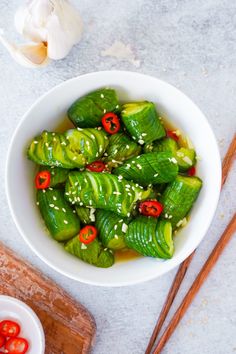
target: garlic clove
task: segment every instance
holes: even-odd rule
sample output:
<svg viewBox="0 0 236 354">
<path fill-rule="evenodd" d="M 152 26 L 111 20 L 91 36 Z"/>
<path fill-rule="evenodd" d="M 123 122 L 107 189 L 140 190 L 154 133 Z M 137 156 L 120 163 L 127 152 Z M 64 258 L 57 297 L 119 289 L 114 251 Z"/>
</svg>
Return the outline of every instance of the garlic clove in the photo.
<svg viewBox="0 0 236 354">
<path fill-rule="evenodd" d="M 30 43 L 25 45 L 17 46 L 7 41 L 4 37 L 0 35 L 0 41 L 8 51 L 16 62 L 17 62 L 23 66 L 30 68 L 42 67 L 43 66 L 47 65 L 49 61 L 47 55 L 47 48 L 43 43 L 35 44 Z"/>
<path fill-rule="evenodd" d="M 74 44 L 78 43 L 80 41 L 82 32 L 82 20 L 78 11 L 67 2 L 63 0 L 55 1 L 57 0 L 51 0 L 54 6 L 54 10 L 52 15 L 48 19 L 46 27 L 48 32 L 47 36 L 48 54 L 49 58 L 56 60 L 64 58 L 69 52 Z"/>
</svg>

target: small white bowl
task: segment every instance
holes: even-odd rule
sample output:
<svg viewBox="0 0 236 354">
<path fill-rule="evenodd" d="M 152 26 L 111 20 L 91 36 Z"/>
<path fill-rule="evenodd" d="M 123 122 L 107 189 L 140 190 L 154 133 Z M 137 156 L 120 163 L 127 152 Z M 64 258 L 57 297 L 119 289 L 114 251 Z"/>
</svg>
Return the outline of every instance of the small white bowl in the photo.
<svg viewBox="0 0 236 354">
<path fill-rule="evenodd" d="M 35 253 L 52 268 L 69 277 L 82 282 L 96 285 L 109 286 L 120 286 L 138 283 L 155 278 L 171 270 L 187 258 L 197 247 L 205 235 L 214 215 L 218 201 L 221 183 L 221 163 L 217 145 L 214 135 L 204 115 L 192 101 L 180 91 L 167 83 L 155 78 L 137 73 L 121 71 L 107 71 L 88 74 L 66 81 L 40 97 L 23 117 L 15 132 L 11 142 L 7 158 L 6 179 L 6 187 L 8 200 L 13 218 L 22 236 Z M 68 108 L 76 99 L 95 89 L 108 86 L 115 88 L 121 101 L 144 100 L 149 100 L 156 103 L 158 111 L 168 117 L 172 123 L 190 137 L 201 160 L 198 165 L 198 175 L 203 179 L 203 187 L 199 197 L 192 210 L 190 221 L 186 227 L 181 230 L 175 238 L 175 252 L 172 259 L 164 261 L 145 257 L 126 262 L 116 263 L 113 267 L 106 269 L 97 268 L 85 263 L 65 252 L 61 245 L 48 236 L 46 232 L 36 204 L 33 184 L 35 165 L 26 158 L 26 149 L 33 137 L 45 130 L 53 130 L 65 115 Z"/>
<path fill-rule="evenodd" d="M 29 349 L 27 354 L 44 354 L 45 350 L 45 338 L 43 328 L 39 319 L 31 308 L 23 302 L 12 297 L 8 296 L 0 295 L 0 322 L 3 320 L 9 320 L 16 321 L 20 325 L 21 329 L 19 336 L 24 338 L 28 341 L 29 345 Z"/>
</svg>

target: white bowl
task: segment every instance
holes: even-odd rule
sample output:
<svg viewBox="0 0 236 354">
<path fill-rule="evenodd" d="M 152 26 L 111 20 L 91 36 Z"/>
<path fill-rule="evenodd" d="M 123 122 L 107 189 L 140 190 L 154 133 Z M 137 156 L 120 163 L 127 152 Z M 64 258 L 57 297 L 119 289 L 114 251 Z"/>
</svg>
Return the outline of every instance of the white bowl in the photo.
<svg viewBox="0 0 236 354">
<path fill-rule="evenodd" d="M 107 71 L 88 74 L 67 81 L 54 88 L 42 96 L 29 110 L 23 117 L 16 130 L 10 145 L 7 161 L 6 185 L 8 199 L 12 215 L 20 233 L 31 248 L 40 258 L 57 271 L 71 278 L 86 283 L 105 286 L 120 286 L 138 283 L 155 278 L 171 270 L 187 258 L 196 248 L 206 233 L 213 217 L 219 197 L 221 181 L 221 163 L 216 141 L 213 133 L 204 115 L 192 101 L 176 88 L 158 79 L 137 73 L 121 71 Z M 58 124 L 73 101 L 87 93 L 98 88 L 108 86 L 112 87 L 117 90 L 120 100 L 149 100 L 155 102 L 160 113 L 166 115 L 174 125 L 179 128 L 190 137 L 199 155 L 202 159 L 199 163 L 198 174 L 203 179 L 203 188 L 197 201 L 191 213 L 191 220 L 188 224 L 175 238 L 175 252 L 172 259 L 164 261 L 148 258 L 141 258 L 127 262 L 116 263 L 113 267 L 106 269 L 97 268 L 85 263 L 65 252 L 59 244 L 46 234 L 35 200 L 35 193 L 32 186 L 34 177 L 35 165 L 26 158 L 26 147 L 32 139 L 44 129 L 53 130 Z"/>
<path fill-rule="evenodd" d="M 0 295 L 0 322 L 5 319 L 15 321 L 20 325 L 21 329 L 19 336 L 24 338 L 28 340 L 29 345 L 29 349 L 26 354 L 44 354 L 45 348 L 45 341 L 44 332 L 40 321 L 33 310 L 27 305 L 23 302 L 12 297 Z"/>
</svg>

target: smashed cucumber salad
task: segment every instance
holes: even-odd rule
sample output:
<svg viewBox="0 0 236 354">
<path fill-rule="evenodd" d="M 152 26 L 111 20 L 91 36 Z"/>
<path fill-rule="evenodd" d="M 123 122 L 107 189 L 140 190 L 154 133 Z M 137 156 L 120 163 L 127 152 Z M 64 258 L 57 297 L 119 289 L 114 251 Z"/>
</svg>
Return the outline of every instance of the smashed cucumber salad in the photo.
<svg viewBox="0 0 236 354">
<path fill-rule="evenodd" d="M 68 117 L 75 127 L 62 133 L 45 131 L 33 139 L 28 149 L 27 157 L 38 165 L 38 172 L 35 178 L 35 186 L 37 190 L 37 204 L 45 224 L 52 237 L 63 245 L 65 251 L 92 265 L 105 268 L 114 265 L 116 251 L 131 249 L 144 256 L 165 259 L 171 258 L 174 253 L 173 235 L 186 224 L 189 213 L 200 192 L 202 185 L 201 179 L 196 176 L 196 151 L 191 147 L 180 143 L 183 139 L 179 130 L 168 130 L 152 102 L 144 101 L 120 104 L 115 89 L 103 88 L 90 93 L 74 102 L 68 111 Z"/>
</svg>

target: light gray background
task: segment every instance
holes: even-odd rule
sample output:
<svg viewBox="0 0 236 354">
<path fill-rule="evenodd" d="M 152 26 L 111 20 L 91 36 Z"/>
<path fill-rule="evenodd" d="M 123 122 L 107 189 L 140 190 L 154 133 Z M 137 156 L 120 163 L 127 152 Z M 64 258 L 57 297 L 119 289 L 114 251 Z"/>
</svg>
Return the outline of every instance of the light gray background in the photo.
<svg viewBox="0 0 236 354">
<path fill-rule="evenodd" d="M 14 130 L 22 115 L 38 97 L 56 84 L 80 74 L 99 70 L 116 69 L 133 70 L 159 77 L 180 88 L 196 102 L 208 118 L 218 140 L 221 155 L 223 157 L 236 126 L 236 2 L 231 0 L 98 0 L 75 0 L 84 20 L 84 34 L 81 42 L 65 60 L 53 63 L 45 69 L 37 70 L 24 69 L 13 62 L 4 49 L 0 46 L 0 172 L 1 176 L 0 209 L 0 238 L 9 246 L 54 279 L 87 307 L 94 314 L 97 324 L 97 336 L 94 354 L 140 354 L 144 351 L 161 307 L 176 271 L 171 272 L 158 279 L 136 286 L 114 289 L 94 287 L 77 283 L 62 276 L 50 269 L 35 256 L 21 238 L 13 222 L 7 205 L 3 180 L 8 144 Z M 236 353 L 236 241 L 234 237 L 163 352 L 174 354 Z M 234 168 L 221 195 L 219 206 L 210 230 L 198 250 L 180 293 L 180 297 L 189 286 L 229 220 L 236 206 L 236 196 L 235 192 L 236 172 Z M 140 63 L 140 67 L 136 68 L 129 62 L 101 56 L 101 52 L 111 46 L 116 39 L 130 45 Z M 11 40 L 16 38 L 13 29 L 13 19 L 14 11 L 21 1 L 11 0 L 0 0 L 0 27 L 8 30 Z M 207 140 L 203 142 L 207 150 Z"/>
</svg>

